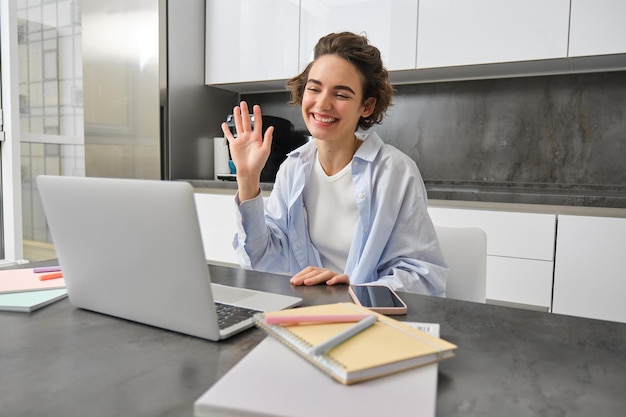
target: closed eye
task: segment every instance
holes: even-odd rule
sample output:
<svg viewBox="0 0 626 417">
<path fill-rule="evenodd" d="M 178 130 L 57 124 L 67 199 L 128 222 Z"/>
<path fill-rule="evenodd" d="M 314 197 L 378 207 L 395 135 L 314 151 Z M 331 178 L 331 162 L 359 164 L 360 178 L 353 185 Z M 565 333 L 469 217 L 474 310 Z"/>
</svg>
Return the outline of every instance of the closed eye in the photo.
<svg viewBox="0 0 626 417">
<path fill-rule="evenodd" d="M 348 86 L 339 85 L 334 88 L 336 92 L 336 96 L 343 99 L 349 99 L 355 96 L 355 94 L 356 94 L 354 90 Z"/>
</svg>

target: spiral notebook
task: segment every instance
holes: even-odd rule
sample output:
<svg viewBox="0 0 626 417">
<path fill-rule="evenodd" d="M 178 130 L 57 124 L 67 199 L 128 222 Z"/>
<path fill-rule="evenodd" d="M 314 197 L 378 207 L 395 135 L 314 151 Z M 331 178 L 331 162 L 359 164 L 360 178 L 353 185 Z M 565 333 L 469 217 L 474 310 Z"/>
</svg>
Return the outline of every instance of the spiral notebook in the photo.
<svg viewBox="0 0 626 417">
<path fill-rule="evenodd" d="M 284 344 L 312 364 L 339 382 L 348 385 L 437 362 L 454 356 L 456 345 L 406 325 L 401 322 L 369 310 L 351 303 L 336 303 L 258 314 L 254 318 L 255 325 Z M 338 315 L 355 313 L 377 314 L 378 319 L 375 324 L 332 349 L 323 354 L 315 354 L 311 352 L 313 347 L 343 331 L 355 323 L 312 323 L 296 325 L 270 325 L 265 322 L 266 316 L 277 315 Z"/>
</svg>

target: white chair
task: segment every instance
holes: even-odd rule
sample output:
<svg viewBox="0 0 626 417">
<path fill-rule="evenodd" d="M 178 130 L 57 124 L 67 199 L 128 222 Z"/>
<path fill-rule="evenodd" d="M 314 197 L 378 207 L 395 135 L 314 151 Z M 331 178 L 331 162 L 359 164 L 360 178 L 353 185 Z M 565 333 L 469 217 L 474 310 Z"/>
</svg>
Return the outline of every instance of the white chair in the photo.
<svg viewBox="0 0 626 417">
<path fill-rule="evenodd" d="M 434 225 L 444 257 L 449 267 L 449 272 L 446 289 L 446 294 L 448 298 L 484 303 L 486 302 L 486 262 L 487 240 L 486 234 L 482 229 L 474 227 L 450 227 Z"/>
</svg>

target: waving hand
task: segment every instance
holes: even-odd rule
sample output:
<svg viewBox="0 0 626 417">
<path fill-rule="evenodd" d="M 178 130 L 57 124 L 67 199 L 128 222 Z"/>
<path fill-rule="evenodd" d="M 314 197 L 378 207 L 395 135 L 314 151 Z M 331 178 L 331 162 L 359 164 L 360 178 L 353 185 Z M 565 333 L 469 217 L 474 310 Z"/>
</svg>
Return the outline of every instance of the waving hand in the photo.
<svg viewBox="0 0 626 417">
<path fill-rule="evenodd" d="M 235 139 L 225 122 L 221 126 L 222 130 L 229 143 L 231 156 L 237 171 L 237 179 L 240 202 L 256 197 L 260 191 L 260 178 L 261 172 L 270 154 L 274 128 L 270 126 L 262 135 L 262 118 L 260 106 L 253 105 L 254 125 L 250 119 L 248 105 L 244 100 L 238 106 L 234 107 L 233 114 L 237 135 Z"/>
</svg>

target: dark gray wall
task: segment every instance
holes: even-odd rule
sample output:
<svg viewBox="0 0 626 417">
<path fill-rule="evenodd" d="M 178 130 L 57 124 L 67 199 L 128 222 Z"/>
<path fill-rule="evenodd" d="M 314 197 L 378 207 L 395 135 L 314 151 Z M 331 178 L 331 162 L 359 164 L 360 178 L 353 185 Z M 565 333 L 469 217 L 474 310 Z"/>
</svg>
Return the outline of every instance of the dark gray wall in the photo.
<svg viewBox="0 0 626 417">
<path fill-rule="evenodd" d="M 394 104 L 383 124 L 373 128 L 387 142 L 399 148 L 413 158 L 420 168 L 431 198 L 618 207 L 626 207 L 626 71 L 617 72 L 403 85 L 396 86 Z M 306 130 L 299 109 L 286 105 L 289 98 L 287 92 L 246 96 L 242 98 L 261 105 L 265 114 L 289 118 L 300 130 Z"/>
</svg>

